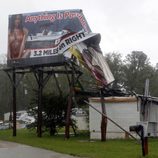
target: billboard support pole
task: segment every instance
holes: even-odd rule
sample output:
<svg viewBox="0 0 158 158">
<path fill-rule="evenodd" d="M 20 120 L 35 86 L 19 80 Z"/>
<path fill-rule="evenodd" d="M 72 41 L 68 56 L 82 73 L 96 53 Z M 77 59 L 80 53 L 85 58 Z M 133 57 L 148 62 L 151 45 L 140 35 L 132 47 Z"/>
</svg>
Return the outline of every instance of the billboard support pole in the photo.
<svg viewBox="0 0 158 158">
<path fill-rule="evenodd" d="M 37 135 L 38 137 L 42 137 L 42 118 L 43 120 L 42 115 L 42 99 L 43 89 L 46 84 L 50 78 L 51 76 L 50 72 L 49 74 L 48 72 L 47 75 L 44 79 L 44 70 L 41 68 L 37 68 L 39 69 L 33 69 L 33 72 L 37 82 L 38 86 L 38 113 L 37 128 Z"/>
<path fill-rule="evenodd" d="M 101 128 L 101 141 L 106 141 L 107 126 L 107 117 L 103 116 L 106 115 L 106 109 L 104 100 L 103 89 L 101 89 L 100 92 L 101 101 L 102 113 Z"/>
<path fill-rule="evenodd" d="M 7 74 L 9 78 L 12 85 L 12 107 L 13 115 L 13 119 L 11 118 L 9 119 L 12 120 L 13 120 L 13 133 L 12 135 L 15 137 L 17 135 L 16 124 L 16 105 L 17 107 L 16 98 L 16 90 L 20 82 L 23 78 L 24 74 L 22 74 L 22 75 L 18 80 L 18 82 L 16 76 L 16 71 L 14 67 L 11 71 L 12 71 L 12 76 L 6 69 L 6 71 L 4 70 Z M 12 117 L 11 115 L 10 118 L 11 117 Z"/>
<path fill-rule="evenodd" d="M 12 73 L 13 85 L 12 83 L 13 93 L 13 135 L 15 138 L 16 134 L 16 74 L 15 69 L 13 69 Z"/>
<path fill-rule="evenodd" d="M 70 125 L 72 125 L 71 118 L 71 111 L 73 103 L 74 91 L 74 82 L 75 78 L 73 77 L 75 77 L 74 72 L 75 74 L 73 65 L 71 65 L 72 73 L 71 80 L 69 77 L 68 73 L 67 73 L 68 83 L 69 81 L 70 92 L 68 97 L 68 101 L 67 112 L 66 117 L 65 132 L 65 138 L 68 139 L 70 138 Z M 67 72 L 67 68 L 65 65 L 66 72 Z"/>
<path fill-rule="evenodd" d="M 37 128 L 37 135 L 38 137 L 42 137 L 42 100 L 43 86 L 43 73 L 42 69 L 36 69 L 38 70 L 33 70 L 35 76 L 38 86 L 38 113 Z"/>
<path fill-rule="evenodd" d="M 70 90 L 70 92 L 68 98 L 68 103 L 67 110 L 66 119 L 65 132 L 65 138 L 68 139 L 70 138 L 70 124 L 71 120 L 69 119 L 71 119 L 71 115 L 72 101 L 72 92 L 73 94 L 72 90 L 73 92 L 73 88 L 71 85 Z"/>
<path fill-rule="evenodd" d="M 38 133 L 37 132 L 38 137 L 42 137 L 42 99 L 43 87 L 43 83 L 42 85 L 43 81 L 43 72 L 39 70 L 38 73 L 39 80 L 38 84 L 39 82 L 38 87 L 38 120 L 37 131 Z"/>
<path fill-rule="evenodd" d="M 67 74 L 67 78 L 69 83 L 69 89 L 70 87 L 69 91 L 68 102 L 66 114 L 66 118 L 65 129 L 65 138 L 68 139 L 70 138 L 70 123 L 71 121 L 70 122 L 71 117 L 71 113 L 72 103 L 72 99 L 73 87 L 72 82 L 73 78 L 73 74 L 71 79 L 71 81 L 69 76 L 68 73 Z M 67 68 L 65 65 L 66 72 L 67 72 Z"/>
</svg>

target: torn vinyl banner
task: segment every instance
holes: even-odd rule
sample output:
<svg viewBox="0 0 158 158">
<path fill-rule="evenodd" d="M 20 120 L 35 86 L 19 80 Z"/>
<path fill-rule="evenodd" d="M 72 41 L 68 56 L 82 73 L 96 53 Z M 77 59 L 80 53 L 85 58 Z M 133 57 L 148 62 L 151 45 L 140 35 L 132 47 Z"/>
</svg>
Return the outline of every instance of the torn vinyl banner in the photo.
<svg viewBox="0 0 158 158">
<path fill-rule="evenodd" d="M 98 34 L 96 34 L 96 37 L 94 36 L 91 38 L 82 42 L 76 44 L 72 46 L 69 50 L 70 53 L 77 58 L 80 63 L 90 70 L 90 71 L 93 75 L 96 80 L 98 81 L 100 86 L 104 86 L 109 84 L 114 81 L 114 79 L 113 74 L 112 74 L 110 69 L 100 49 L 98 44 L 100 40 L 98 37 Z"/>
</svg>

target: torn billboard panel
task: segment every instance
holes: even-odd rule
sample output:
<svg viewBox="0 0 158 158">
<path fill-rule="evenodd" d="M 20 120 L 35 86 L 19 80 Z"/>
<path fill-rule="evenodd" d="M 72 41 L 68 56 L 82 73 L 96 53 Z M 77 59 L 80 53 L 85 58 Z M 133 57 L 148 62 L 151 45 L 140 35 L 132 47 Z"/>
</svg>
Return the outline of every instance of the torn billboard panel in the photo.
<svg viewBox="0 0 158 158">
<path fill-rule="evenodd" d="M 98 82 L 100 86 L 104 86 L 109 84 L 114 81 L 114 79 L 113 74 L 112 74 L 110 69 L 99 47 L 99 45 L 87 45 L 85 41 L 83 42 L 81 42 L 75 45 L 69 49 L 69 52 L 78 59 L 79 62 L 83 65 L 91 72 L 94 77 Z"/>
</svg>

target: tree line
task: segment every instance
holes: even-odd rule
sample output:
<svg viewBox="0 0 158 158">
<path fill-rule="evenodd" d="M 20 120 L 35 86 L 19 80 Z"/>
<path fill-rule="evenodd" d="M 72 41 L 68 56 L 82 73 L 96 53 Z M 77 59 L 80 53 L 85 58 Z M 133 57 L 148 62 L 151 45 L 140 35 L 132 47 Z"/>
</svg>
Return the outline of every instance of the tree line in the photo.
<svg viewBox="0 0 158 158">
<path fill-rule="evenodd" d="M 144 92 L 145 83 L 146 79 L 149 79 L 150 83 L 149 90 L 151 96 L 153 96 L 158 97 L 158 84 L 157 86 L 158 78 L 158 65 L 155 66 L 155 67 L 151 65 L 150 60 L 146 54 L 141 51 L 132 51 L 131 53 L 126 55 L 125 58 L 126 59 L 123 59 L 121 54 L 119 53 L 114 53 L 116 52 L 106 54 L 105 57 L 113 74 L 115 78 L 114 84 L 113 82 L 112 85 L 111 85 L 113 89 L 121 88 L 127 91 L 132 91 L 138 94 L 143 94 Z"/>
</svg>

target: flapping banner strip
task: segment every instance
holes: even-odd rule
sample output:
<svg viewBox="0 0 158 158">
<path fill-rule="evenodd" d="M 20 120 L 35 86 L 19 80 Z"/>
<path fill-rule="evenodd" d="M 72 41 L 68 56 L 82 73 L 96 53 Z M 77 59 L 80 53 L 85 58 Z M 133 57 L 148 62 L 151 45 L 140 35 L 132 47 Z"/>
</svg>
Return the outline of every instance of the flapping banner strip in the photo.
<svg viewBox="0 0 158 158">
<path fill-rule="evenodd" d="M 77 58 L 80 63 L 90 70 L 94 77 L 100 84 L 100 86 L 104 86 L 109 84 L 114 81 L 114 79 L 113 74 L 112 74 L 110 69 L 104 57 L 101 53 L 102 52 L 98 52 L 92 47 L 88 47 L 84 42 L 80 42 L 69 49 L 69 50 L 72 54 L 73 55 Z"/>
</svg>

